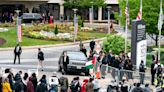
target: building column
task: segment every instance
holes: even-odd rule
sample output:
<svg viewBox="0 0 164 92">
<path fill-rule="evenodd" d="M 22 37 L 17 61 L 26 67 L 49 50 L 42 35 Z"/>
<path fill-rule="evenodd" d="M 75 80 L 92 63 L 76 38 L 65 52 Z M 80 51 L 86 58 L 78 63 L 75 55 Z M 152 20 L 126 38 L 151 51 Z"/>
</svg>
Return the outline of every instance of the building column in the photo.
<svg viewBox="0 0 164 92">
<path fill-rule="evenodd" d="M 98 10 L 98 21 L 102 21 L 102 7 L 99 7 Z"/>
<path fill-rule="evenodd" d="M 62 20 L 61 17 L 65 18 L 64 17 L 64 8 L 63 3 L 58 4 L 60 5 L 60 20 Z"/>
</svg>

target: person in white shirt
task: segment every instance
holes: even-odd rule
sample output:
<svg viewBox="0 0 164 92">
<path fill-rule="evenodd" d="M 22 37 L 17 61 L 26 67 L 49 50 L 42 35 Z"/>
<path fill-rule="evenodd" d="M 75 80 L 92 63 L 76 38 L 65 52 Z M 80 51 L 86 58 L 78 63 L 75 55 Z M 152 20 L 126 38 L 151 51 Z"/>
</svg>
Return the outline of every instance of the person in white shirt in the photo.
<svg viewBox="0 0 164 92">
<path fill-rule="evenodd" d="M 55 90 L 53 91 L 58 92 L 59 79 L 57 77 L 57 73 L 55 72 L 53 72 L 53 76 L 49 77 L 49 82 L 50 90 Z"/>
<path fill-rule="evenodd" d="M 162 74 L 164 68 L 163 64 L 161 64 L 158 60 L 158 63 L 156 65 L 155 63 L 154 70 L 156 70 L 157 75 L 157 79 L 159 75 Z"/>
</svg>

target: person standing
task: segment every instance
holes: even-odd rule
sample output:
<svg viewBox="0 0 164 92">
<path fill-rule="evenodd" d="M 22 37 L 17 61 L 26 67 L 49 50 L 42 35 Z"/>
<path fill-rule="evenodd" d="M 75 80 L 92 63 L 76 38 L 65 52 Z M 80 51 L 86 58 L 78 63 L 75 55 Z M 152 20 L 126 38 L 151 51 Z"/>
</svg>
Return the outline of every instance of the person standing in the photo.
<svg viewBox="0 0 164 92">
<path fill-rule="evenodd" d="M 156 62 L 156 61 L 153 61 L 151 65 L 151 82 L 153 86 L 154 84 L 154 82 L 156 71 L 155 67 L 154 69 Z"/>
<path fill-rule="evenodd" d="M 84 45 L 80 51 L 84 53 L 87 58 L 87 51 L 85 47 Z"/>
<path fill-rule="evenodd" d="M 18 43 L 15 47 L 14 52 L 15 57 L 14 58 L 14 65 L 16 61 L 16 59 L 18 56 L 18 62 L 20 65 L 20 56 L 22 52 L 22 49 L 20 45 Z"/>
<path fill-rule="evenodd" d="M 32 82 L 32 77 L 29 77 L 29 81 L 27 83 L 27 88 L 26 92 L 36 92 L 34 90 L 34 86 Z"/>
<path fill-rule="evenodd" d="M 86 86 L 88 82 L 88 79 L 84 79 L 81 87 L 81 92 L 86 92 Z"/>
<path fill-rule="evenodd" d="M 2 83 L 2 88 L 3 92 L 12 92 L 12 90 L 10 86 L 9 79 L 7 77 L 4 81 L 4 83 Z"/>
<path fill-rule="evenodd" d="M 34 88 L 34 90 L 36 90 L 38 82 L 37 79 L 35 72 L 34 74 L 33 72 L 32 76 L 32 80 L 31 80 L 33 84 Z"/>
<path fill-rule="evenodd" d="M 80 39 L 79 48 L 80 46 L 80 51 L 81 51 L 84 45 L 82 41 Z"/>
<path fill-rule="evenodd" d="M 154 69 L 155 69 L 157 73 L 157 77 L 159 77 L 160 74 L 162 74 L 164 66 L 162 66 L 164 65 L 159 62 L 161 61 L 158 61 L 156 65 L 155 63 Z"/>
<path fill-rule="evenodd" d="M 64 73 L 67 73 L 67 66 L 69 63 L 69 57 L 67 56 L 67 52 L 64 52 L 63 61 L 62 65 L 63 64 Z"/>
<path fill-rule="evenodd" d="M 61 87 L 61 91 L 59 92 L 68 92 L 69 83 L 68 82 L 68 78 L 67 78 L 63 76 L 61 76 L 59 80 L 60 85 Z"/>
<path fill-rule="evenodd" d="M 93 78 L 90 78 L 89 81 L 86 86 L 86 92 L 94 92 L 94 88 L 93 90 L 94 87 L 94 84 L 91 82 L 93 82 Z"/>
<path fill-rule="evenodd" d="M 145 71 L 145 67 L 144 62 L 142 59 L 141 62 L 139 66 L 140 78 L 140 83 L 143 84 L 144 84 Z"/>
<path fill-rule="evenodd" d="M 48 90 L 47 86 L 46 75 L 43 75 L 41 79 L 40 78 L 40 82 L 36 89 L 36 92 L 47 92 Z"/>
<path fill-rule="evenodd" d="M 93 53 L 94 47 L 95 49 L 95 44 L 96 44 L 94 40 L 93 39 L 90 43 L 90 48 Z"/>
<path fill-rule="evenodd" d="M 54 75 L 49 78 L 49 82 L 50 90 L 52 90 L 56 92 L 58 92 L 59 79 L 57 77 L 57 73 L 55 72 L 52 74 Z"/>
<path fill-rule="evenodd" d="M 40 50 L 42 49 L 38 48 L 38 56 L 39 64 L 37 65 L 40 65 L 43 72 L 43 65 L 44 57 L 44 53 Z"/>
<path fill-rule="evenodd" d="M 98 52 L 102 51 L 101 45 L 99 41 L 97 41 L 96 44 L 96 49 L 95 47 L 96 53 L 100 53 Z"/>
</svg>

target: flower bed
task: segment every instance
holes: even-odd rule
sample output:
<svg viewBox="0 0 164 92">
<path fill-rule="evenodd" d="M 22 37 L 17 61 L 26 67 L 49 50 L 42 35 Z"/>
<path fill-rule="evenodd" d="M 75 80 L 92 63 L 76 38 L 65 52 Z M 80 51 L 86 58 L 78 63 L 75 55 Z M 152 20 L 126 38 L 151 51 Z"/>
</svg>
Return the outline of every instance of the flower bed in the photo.
<svg viewBox="0 0 164 92">
<path fill-rule="evenodd" d="M 73 41 L 74 35 L 73 37 L 74 31 L 74 27 L 72 25 L 62 24 L 50 24 L 48 25 L 29 26 L 27 28 L 25 25 L 23 28 L 23 35 L 27 36 L 28 37 L 37 39 L 52 40 L 56 40 L 60 41 L 58 40 L 65 41 Z M 76 40 L 88 40 L 94 38 L 96 37 L 92 37 L 87 34 L 86 31 L 82 32 L 81 29 L 82 28 L 78 28 L 79 30 Z M 59 33 L 55 35 L 54 32 L 56 28 L 57 25 L 58 32 Z M 90 28 L 86 28 L 89 30 L 87 31 L 92 31 L 92 29 Z"/>
<path fill-rule="evenodd" d="M 13 23 L 2 23 L 1 22 L 0 27 L 14 27 L 17 26 Z"/>
</svg>

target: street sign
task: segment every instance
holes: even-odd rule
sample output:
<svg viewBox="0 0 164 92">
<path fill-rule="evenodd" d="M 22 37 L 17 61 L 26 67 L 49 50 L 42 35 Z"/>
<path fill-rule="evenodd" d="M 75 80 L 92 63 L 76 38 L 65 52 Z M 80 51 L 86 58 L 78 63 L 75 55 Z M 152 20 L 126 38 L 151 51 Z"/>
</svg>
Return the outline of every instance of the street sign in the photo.
<svg viewBox="0 0 164 92">
<path fill-rule="evenodd" d="M 136 21 L 136 20 L 132 22 L 132 30 L 131 45 L 131 58 L 133 62 L 136 66 L 137 70 L 138 69 L 142 59 L 143 62 L 144 60 L 144 64 L 146 64 L 146 60 L 147 46 L 146 33 L 145 28 L 146 30 L 146 25 L 144 21 L 140 20 L 141 21 Z"/>
</svg>

